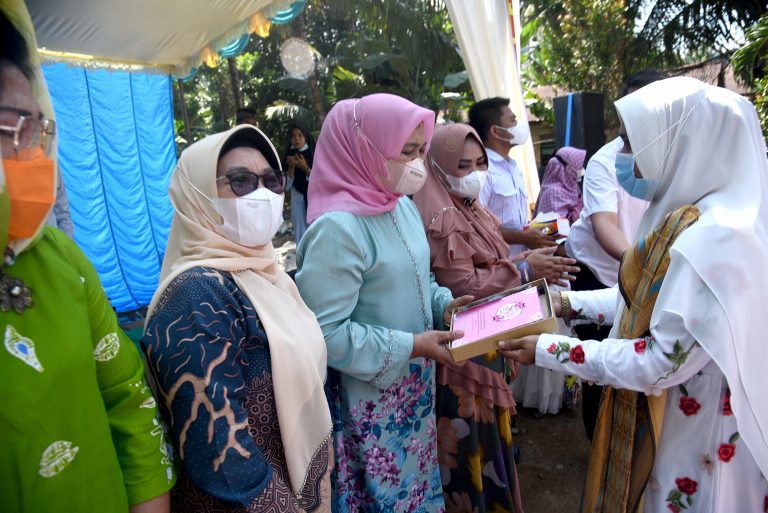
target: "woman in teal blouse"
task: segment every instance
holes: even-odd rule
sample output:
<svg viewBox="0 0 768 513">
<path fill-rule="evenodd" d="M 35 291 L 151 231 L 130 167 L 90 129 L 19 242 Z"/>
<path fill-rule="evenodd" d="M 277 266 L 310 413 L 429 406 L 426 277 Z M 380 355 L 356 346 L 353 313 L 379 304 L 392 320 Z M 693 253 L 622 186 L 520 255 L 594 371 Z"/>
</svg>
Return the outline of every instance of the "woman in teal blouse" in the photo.
<svg viewBox="0 0 768 513">
<path fill-rule="evenodd" d="M 436 445 L 433 361 L 453 362 L 445 344 L 461 334 L 442 332 L 449 310 L 469 299 L 453 300 L 449 290 L 437 285 L 429 271 L 429 249 L 418 212 L 408 196 L 423 185 L 426 174 L 422 161 L 434 124 L 434 114 L 398 96 L 377 93 L 359 100 L 342 101 L 333 108 L 326 119 L 318 141 L 309 193 L 312 198 L 308 215 L 311 225 L 299 247 L 297 284 L 308 306 L 314 311 L 323 330 L 328 350 L 328 365 L 336 371 L 329 375 L 331 407 L 334 422 L 335 474 L 332 478 L 335 510 L 342 512 L 371 511 L 435 512 L 444 508 Z"/>
</svg>

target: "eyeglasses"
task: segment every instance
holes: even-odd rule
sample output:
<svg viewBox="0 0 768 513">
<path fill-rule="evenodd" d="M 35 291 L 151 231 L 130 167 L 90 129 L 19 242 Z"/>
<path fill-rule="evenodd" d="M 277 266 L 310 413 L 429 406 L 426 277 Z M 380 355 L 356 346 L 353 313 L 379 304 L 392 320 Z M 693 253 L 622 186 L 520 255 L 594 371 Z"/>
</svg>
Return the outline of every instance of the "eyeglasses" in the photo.
<svg viewBox="0 0 768 513">
<path fill-rule="evenodd" d="M 56 133 L 56 126 L 53 120 L 31 117 L 29 112 L 24 110 L 13 107 L 0 105 L 0 110 L 10 111 L 20 114 L 15 126 L 5 125 L 0 125 L 0 134 L 6 134 L 13 137 L 15 155 L 18 160 L 29 160 L 33 158 L 37 155 L 36 150 L 41 149 L 46 156 L 50 156 L 51 151 Z"/>
<path fill-rule="evenodd" d="M 277 194 L 283 194 L 285 187 L 285 176 L 283 172 L 278 170 L 270 169 L 265 174 L 259 175 L 247 170 L 238 170 L 226 175 L 216 178 L 216 182 L 227 180 L 234 194 L 238 196 L 243 196 L 252 192 L 258 189 L 260 181 L 270 191 Z"/>
</svg>

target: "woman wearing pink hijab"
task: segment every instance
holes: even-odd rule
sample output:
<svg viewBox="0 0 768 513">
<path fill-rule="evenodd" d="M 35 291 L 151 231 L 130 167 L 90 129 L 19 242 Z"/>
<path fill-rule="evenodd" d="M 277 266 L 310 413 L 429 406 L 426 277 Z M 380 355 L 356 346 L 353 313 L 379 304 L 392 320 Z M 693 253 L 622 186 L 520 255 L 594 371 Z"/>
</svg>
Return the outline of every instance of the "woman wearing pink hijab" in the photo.
<svg viewBox="0 0 768 513">
<path fill-rule="evenodd" d="M 442 512 L 444 503 L 438 464 L 434 403 L 434 361 L 445 364 L 453 362 L 445 344 L 462 333 L 435 331 L 444 328 L 451 309 L 472 299 L 465 297 L 453 301 L 450 291 L 437 285 L 429 269 L 429 248 L 418 211 L 407 195 L 417 192 L 427 179 L 423 161 L 433 129 L 434 113 L 399 97 L 385 93 L 337 103 L 326 118 L 317 143 L 309 194 L 312 198 L 308 214 L 310 226 L 299 246 L 297 284 L 307 305 L 316 313 L 328 348 L 329 381 L 336 466 L 333 478 L 334 509 L 341 512 L 369 511 L 377 507 L 394 511 Z"/>
<path fill-rule="evenodd" d="M 586 154 L 586 150 L 567 146 L 558 150 L 554 156 L 548 162 L 543 179 L 536 207 L 535 214 L 541 213 L 554 212 L 567 219 L 572 224 L 578 219 L 583 205 L 582 194 L 579 184 L 584 173 L 584 166 Z"/>
</svg>

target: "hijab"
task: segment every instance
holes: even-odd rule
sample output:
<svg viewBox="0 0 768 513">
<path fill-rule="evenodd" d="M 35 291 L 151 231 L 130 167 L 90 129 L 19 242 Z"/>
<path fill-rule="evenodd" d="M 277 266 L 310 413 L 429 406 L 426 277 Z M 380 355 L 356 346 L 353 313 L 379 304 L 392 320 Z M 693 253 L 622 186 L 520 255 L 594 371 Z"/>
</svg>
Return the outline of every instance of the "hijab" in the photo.
<svg viewBox="0 0 768 513">
<path fill-rule="evenodd" d="M 543 179 L 537 203 L 535 214 L 542 212 L 555 212 L 568 219 L 571 225 L 577 220 L 583 205 L 582 194 L 579 184 L 586 154 L 586 150 L 566 146 L 559 149 L 553 157 L 548 162 Z"/>
<path fill-rule="evenodd" d="M 287 159 L 290 152 L 294 153 L 301 149 L 293 147 L 291 141 L 293 130 L 297 129 L 301 131 L 304 137 L 307 149 L 298 152 L 305 158 L 308 168 L 313 169 L 314 141 L 310 132 L 304 126 L 294 123 L 289 127 L 288 134 L 288 138 L 285 150 L 283 154 L 284 156 L 283 164 L 284 168 L 288 167 Z M 308 185 L 308 179 L 305 171 L 297 167 L 294 171 L 293 187 L 306 197 Z"/>
<path fill-rule="evenodd" d="M 755 109 L 748 100 L 733 92 L 686 77 L 678 77 L 655 82 L 617 101 L 616 108 L 625 127 L 639 168 L 644 178 L 655 180 L 659 185 L 638 229 L 635 241 L 640 241 L 663 221 L 666 214 L 683 205 L 693 204 L 702 212 L 699 221 L 685 231 L 670 249 L 672 261 L 680 259 L 692 268 L 704 283 L 708 293 L 695 296 L 698 303 L 692 309 L 699 315 L 684 319 L 686 328 L 719 366 L 727 380 L 731 391 L 731 404 L 741 435 L 764 475 L 768 475 L 768 403 L 762 395 L 768 386 L 762 355 L 765 328 L 759 317 L 764 309 L 768 278 L 765 269 L 768 257 L 768 164 L 765 145 Z"/>
<path fill-rule="evenodd" d="M 475 248 L 476 250 L 493 254 L 494 258 L 508 259 L 509 249 L 498 229 L 498 222 L 476 201 L 470 202 L 451 193 L 446 182 L 441 178 L 442 174 L 440 170 L 452 176 L 459 176 L 459 164 L 463 151 L 465 141 L 471 138 L 477 141 L 485 154 L 485 149 L 476 131 L 469 125 L 457 123 L 436 127 L 425 162 L 428 172 L 427 180 L 423 188 L 414 195 L 413 199 L 419 211 L 426 230 L 438 238 L 445 237 L 456 232 L 476 232 L 486 244 L 486 248 Z M 473 208 L 481 213 L 477 216 L 472 213 Z"/>
<path fill-rule="evenodd" d="M 47 86 L 43 75 L 35 32 L 29 12 L 23 0 L 7 0 L 0 3 L 0 11 L 20 34 L 26 43 L 27 51 L 26 59 L 29 67 L 33 74 L 30 84 L 41 112 L 46 119 L 55 120 L 54 111 Z M 34 236 L 26 239 L 16 239 L 9 245 L 17 255 L 32 246 L 39 239 L 46 224 L 49 213 L 44 216 Z M 53 139 L 53 146 L 49 157 L 57 168 L 57 152 L 58 136 Z M 55 194 L 58 189 L 59 171 L 55 168 L 53 189 Z M 7 231 L 7 223 L 9 219 L 8 211 L 0 210 L 6 216 L 1 218 L 6 226 L 2 229 Z M 7 233 L 0 240 L 4 249 L 7 242 Z M 3 194 L 7 195 L 3 181 Z M 21 70 L 18 63 L 13 63 Z"/>
<path fill-rule="evenodd" d="M 301 148 L 293 148 L 291 140 L 293 131 L 296 129 L 300 130 L 304 136 L 305 142 L 308 147 L 306 150 L 302 151 L 303 154 L 307 152 L 310 156 L 313 154 L 315 145 L 314 140 L 309 130 L 305 126 L 295 123 L 290 125 L 288 129 L 288 137 L 286 143 L 284 154 L 285 156 L 291 150 L 298 150 Z"/>
<path fill-rule="evenodd" d="M 322 126 L 315 151 L 312 177 L 309 183 L 308 193 L 312 199 L 306 216 L 309 224 L 328 211 L 343 211 L 358 215 L 370 216 L 392 211 L 401 196 L 386 189 L 378 183 L 377 176 L 386 177 L 385 159 L 398 159 L 403 148 L 411 134 L 419 125 L 423 124 L 427 142 L 431 139 L 435 120 L 434 113 L 396 95 L 380 93 L 354 99 L 340 101 L 329 112 Z"/>
<path fill-rule="evenodd" d="M 274 393 L 281 436 L 292 490 L 296 494 L 301 492 L 310 463 L 330 433 L 331 419 L 323 388 L 326 376 L 326 347 L 321 330 L 312 311 L 303 302 L 293 281 L 278 268 L 275 252 L 271 242 L 261 247 L 251 248 L 237 244 L 218 234 L 214 227 L 221 221 L 210 201 L 194 188 L 211 198 L 217 198 L 216 171 L 222 147 L 234 136 L 252 138 L 254 145 L 274 167 L 279 168 L 278 155 L 268 138 L 258 129 L 250 125 L 240 125 L 227 131 L 209 136 L 191 145 L 182 153 L 171 180 L 169 192 L 174 214 L 158 287 L 149 306 L 148 322 L 165 290 L 178 275 L 193 267 L 204 266 L 231 273 L 238 287 L 248 298 L 257 312 L 267 334 L 272 368 Z"/>
</svg>

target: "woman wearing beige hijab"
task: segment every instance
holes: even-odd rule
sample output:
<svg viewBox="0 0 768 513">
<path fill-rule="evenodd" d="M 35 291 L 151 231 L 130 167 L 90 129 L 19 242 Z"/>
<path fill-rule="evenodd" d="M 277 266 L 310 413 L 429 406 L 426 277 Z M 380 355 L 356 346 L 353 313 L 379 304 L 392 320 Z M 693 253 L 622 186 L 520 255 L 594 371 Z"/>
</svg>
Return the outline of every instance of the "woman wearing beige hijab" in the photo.
<svg viewBox="0 0 768 513">
<path fill-rule="evenodd" d="M 175 212 L 161 274 L 161 282 L 150 306 L 146 334 L 141 343 L 178 456 L 179 480 L 172 494 L 174 511 L 203 511 L 316 512 L 329 510 L 330 416 L 323 389 L 326 373 L 326 348 L 320 328 L 289 277 L 278 268 L 271 240 L 282 221 L 284 178 L 275 149 L 265 135 L 253 126 L 240 125 L 226 132 L 214 134 L 190 146 L 182 154 L 170 183 L 170 196 Z"/>
</svg>

